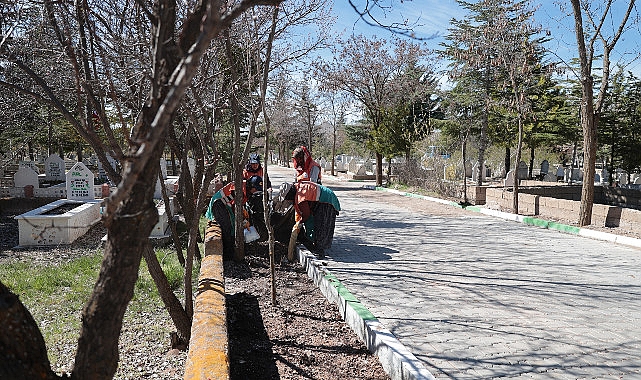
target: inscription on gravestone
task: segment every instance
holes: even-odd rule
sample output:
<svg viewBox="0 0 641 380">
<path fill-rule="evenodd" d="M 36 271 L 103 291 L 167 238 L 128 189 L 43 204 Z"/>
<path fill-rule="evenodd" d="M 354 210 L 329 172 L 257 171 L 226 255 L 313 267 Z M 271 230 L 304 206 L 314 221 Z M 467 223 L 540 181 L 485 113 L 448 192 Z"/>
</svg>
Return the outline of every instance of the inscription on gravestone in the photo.
<svg viewBox="0 0 641 380">
<path fill-rule="evenodd" d="M 94 200 L 95 198 L 93 187 L 94 183 L 94 175 L 82 162 L 78 162 L 68 171 L 66 177 L 67 199 L 74 200 Z"/>
<path fill-rule="evenodd" d="M 66 179 L 65 174 L 65 161 L 56 154 L 51 154 L 45 161 L 45 172 L 47 180 L 58 180 L 62 181 Z"/>
</svg>

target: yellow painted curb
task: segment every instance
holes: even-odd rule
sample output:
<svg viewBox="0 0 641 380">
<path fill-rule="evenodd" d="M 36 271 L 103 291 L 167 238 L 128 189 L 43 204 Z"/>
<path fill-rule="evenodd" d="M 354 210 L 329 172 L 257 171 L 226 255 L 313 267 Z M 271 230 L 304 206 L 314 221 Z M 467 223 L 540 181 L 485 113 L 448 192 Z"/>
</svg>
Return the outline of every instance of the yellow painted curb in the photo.
<svg viewBox="0 0 641 380">
<path fill-rule="evenodd" d="M 221 231 L 218 225 L 210 225 L 205 234 L 205 252 L 201 265 L 195 302 L 189 350 L 185 368 L 184 380 L 224 380 L 229 379 L 228 338 L 227 334 L 225 296 L 223 268 Z"/>
</svg>

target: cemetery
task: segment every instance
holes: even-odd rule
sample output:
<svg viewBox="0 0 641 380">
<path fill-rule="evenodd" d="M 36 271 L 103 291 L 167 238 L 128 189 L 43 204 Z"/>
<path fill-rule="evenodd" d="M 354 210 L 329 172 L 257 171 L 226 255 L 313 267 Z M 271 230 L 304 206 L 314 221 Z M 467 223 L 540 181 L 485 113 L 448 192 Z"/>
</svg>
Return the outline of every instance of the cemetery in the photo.
<svg viewBox="0 0 641 380">
<path fill-rule="evenodd" d="M 520 163 L 517 175 L 519 182 L 519 215 L 538 216 L 564 220 L 570 222 L 579 215 L 581 192 L 582 171 L 576 168 L 573 170 L 559 166 L 553 172 L 548 172 L 549 164 L 545 160 L 542 164 L 541 173 L 537 179 L 528 179 L 528 168 L 525 162 Z M 630 185 L 627 180 L 627 174 L 619 170 L 616 175 L 617 186 L 609 186 L 607 180 L 609 176 L 605 168 L 595 174 L 594 201 L 592 219 L 592 225 L 633 230 L 641 230 L 641 175 L 634 173 L 630 176 Z M 475 204 L 502 211 L 511 212 L 513 203 L 512 188 L 515 175 L 510 170 L 501 185 L 491 184 L 484 186 L 470 186 L 471 193 L 476 195 L 473 199 Z"/>
<path fill-rule="evenodd" d="M 528 216 L 538 216 L 565 220 L 570 224 L 579 213 L 581 194 L 582 168 L 571 168 L 560 165 L 552 165 L 545 159 L 538 168 L 533 168 L 531 178 L 528 165 L 523 160 L 519 163 L 516 175 L 512 169 L 503 178 L 499 170 L 495 171 L 499 177 L 492 177 L 492 169 L 484 167 L 480 172 L 476 162 L 468 161 L 465 167 L 468 200 L 473 204 L 507 212 L 512 212 L 512 193 L 515 176 L 519 181 L 519 213 Z M 632 230 L 641 230 L 641 173 L 628 174 L 619 169 L 614 174 L 615 186 L 609 186 L 607 169 L 603 168 L 596 171 L 595 178 L 593 215 L 593 225 Z M 335 172 L 352 180 L 374 180 L 375 163 L 370 160 L 348 155 L 338 155 L 335 159 Z M 462 199 L 462 181 L 463 171 L 450 164 L 445 167 L 444 180 L 456 183 L 458 197 Z M 384 161 L 384 176 L 389 165 L 392 170 L 392 179 L 397 168 L 405 163 L 401 158 L 388 163 Z M 331 172 L 331 161 L 323 158 L 318 161 L 326 173 Z M 483 186 L 477 186 L 479 172 L 483 174 Z"/>
<path fill-rule="evenodd" d="M 37 165 L 33 162 L 21 161 L 12 170 L 11 165 L 5 165 L 0 173 L 3 177 L 0 186 L 0 212 L 5 213 L 15 211 L 20 213 L 14 217 L 18 224 L 18 247 L 41 246 L 50 246 L 70 244 L 83 235 L 100 220 L 101 216 L 103 199 L 109 196 L 113 189 L 109 184 L 102 166 L 96 160 L 95 171 L 90 169 L 82 162 L 65 161 L 54 153 L 44 160 L 43 165 Z M 166 238 L 169 232 L 168 209 L 174 215 L 176 208 L 173 195 L 177 189 L 177 177 L 167 175 L 167 162 L 161 159 L 161 168 L 170 200 L 170 206 L 167 210 L 161 195 L 160 180 L 156 186 L 155 196 L 159 214 L 159 221 L 152 231 L 152 238 Z M 110 164 L 116 166 L 116 161 L 110 158 Z M 44 167 L 44 173 L 40 173 L 40 167 Z"/>
</svg>

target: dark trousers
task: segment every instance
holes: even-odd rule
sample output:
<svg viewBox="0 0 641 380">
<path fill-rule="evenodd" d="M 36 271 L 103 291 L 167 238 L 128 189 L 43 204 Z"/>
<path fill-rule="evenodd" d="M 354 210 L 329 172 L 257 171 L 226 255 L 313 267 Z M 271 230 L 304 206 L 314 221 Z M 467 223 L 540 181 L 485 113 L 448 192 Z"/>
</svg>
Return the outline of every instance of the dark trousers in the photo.
<svg viewBox="0 0 641 380">
<path fill-rule="evenodd" d="M 221 200 L 216 200 L 212 206 L 212 212 L 216 221 L 221 228 L 221 232 L 223 244 L 223 260 L 232 260 L 234 256 L 234 249 L 235 243 L 229 210 Z"/>
<path fill-rule="evenodd" d="M 331 248 L 334 234 L 336 217 L 338 213 L 332 205 L 328 203 L 323 203 L 319 202 L 316 206 L 313 212 L 314 222 L 314 245 L 316 250 L 325 250 Z"/>
</svg>

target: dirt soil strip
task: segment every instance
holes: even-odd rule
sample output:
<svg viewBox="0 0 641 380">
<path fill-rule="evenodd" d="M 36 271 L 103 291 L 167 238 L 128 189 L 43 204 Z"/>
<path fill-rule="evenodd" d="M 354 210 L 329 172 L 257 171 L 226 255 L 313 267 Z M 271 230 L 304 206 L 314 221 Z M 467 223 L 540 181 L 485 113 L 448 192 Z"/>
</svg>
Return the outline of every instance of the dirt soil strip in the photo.
<svg viewBox="0 0 641 380">
<path fill-rule="evenodd" d="M 277 304 L 273 306 L 271 299 L 268 249 L 264 243 L 253 245 L 247 252 L 243 263 L 225 262 L 225 285 L 229 342 L 230 380 L 292 380 L 297 379 L 332 380 L 340 379 L 383 380 L 390 379 L 376 356 L 370 352 L 344 321 L 338 307 L 327 300 L 309 277 L 303 267 L 296 262 L 290 263 L 282 259 L 287 254 L 287 248 L 284 244 L 276 242 L 276 288 Z"/>
</svg>

